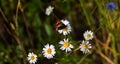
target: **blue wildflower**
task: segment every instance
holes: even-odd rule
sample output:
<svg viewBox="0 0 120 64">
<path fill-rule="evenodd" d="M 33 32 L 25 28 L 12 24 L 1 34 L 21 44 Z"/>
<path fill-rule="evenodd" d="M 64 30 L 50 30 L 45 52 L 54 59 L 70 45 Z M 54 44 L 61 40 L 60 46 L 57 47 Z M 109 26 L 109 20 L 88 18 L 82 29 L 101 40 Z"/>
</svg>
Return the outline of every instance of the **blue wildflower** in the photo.
<svg viewBox="0 0 120 64">
<path fill-rule="evenodd" d="M 114 10 L 115 8 L 116 7 L 114 2 L 111 2 L 107 4 L 106 7 L 111 10 Z"/>
</svg>

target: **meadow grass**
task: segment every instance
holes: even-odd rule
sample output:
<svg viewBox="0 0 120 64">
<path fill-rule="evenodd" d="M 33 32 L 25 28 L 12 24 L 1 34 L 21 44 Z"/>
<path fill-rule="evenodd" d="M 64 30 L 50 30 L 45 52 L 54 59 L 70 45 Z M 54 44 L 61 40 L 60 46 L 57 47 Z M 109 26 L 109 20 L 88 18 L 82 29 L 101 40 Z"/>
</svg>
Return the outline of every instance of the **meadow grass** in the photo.
<svg viewBox="0 0 120 64">
<path fill-rule="evenodd" d="M 29 62 L 27 58 L 28 53 L 30 52 L 34 52 L 38 57 L 36 64 L 120 64 L 120 11 L 120 0 L 28 0 L 30 1 L 24 0 L 0 0 L 0 64 L 29 64 Z M 56 31 L 55 26 L 56 20 L 60 20 L 62 19 L 66 19 L 70 22 L 72 30 L 72 31 L 69 35 L 65 36 L 60 34 Z M 82 42 L 84 39 L 83 33 L 87 30 L 91 30 L 94 34 L 94 38 L 88 42 L 93 45 L 92 46 L 89 53 L 84 54 L 80 51 L 79 47 Z M 55 46 L 56 52 L 55 56 L 51 59 L 48 59 L 43 56 L 42 50 L 47 43 L 52 44 Z M 58 43 L 59 41 L 64 39 L 65 38 L 69 38 L 69 39 L 74 47 L 70 52 L 66 53 L 65 51 L 61 50 L 60 51 L 60 46 Z M 54 7 L 53 11 L 48 17 L 45 13 L 46 8 L 50 5 Z M 115 3 L 115 9 L 113 10 L 107 8 L 107 4 L 111 2 Z"/>
</svg>

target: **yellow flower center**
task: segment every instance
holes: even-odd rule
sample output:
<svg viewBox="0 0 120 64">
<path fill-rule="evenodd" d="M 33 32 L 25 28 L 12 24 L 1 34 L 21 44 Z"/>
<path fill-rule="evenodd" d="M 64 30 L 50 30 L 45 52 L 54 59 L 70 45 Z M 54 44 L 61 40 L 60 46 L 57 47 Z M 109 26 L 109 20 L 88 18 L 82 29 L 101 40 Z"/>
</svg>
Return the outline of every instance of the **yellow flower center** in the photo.
<svg viewBox="0 0 120 64">
<path fill-rule="evenodd" d="M 91 34 L 87 34 L 87 38 L 90 38 L 91 36 Z"/>
<path fill-rule="evenodd" d="M 34 60 L 36 58 L 32 55 L 30 58 L 30 60 Z"/>
<path fill-rule="evenodd" d="M 68 42 L 64 42 L 63 46 L 67 48 L 67 46 L 68 48 L 70 44 Z"/>
<path fill-rule="evenodd" d="M 48 13 L 49 12 L 52 10 L 48 9 Z"/>
<path fill-rule="evenodd" d="M 49 47 L 47 50 L 48 55 L 49 54 L 53 53 L 52 52 L 52 51 Z"/>
<path fill-rule="evenodd" d="M 88 45 L 84 43 L 83 45 L 84 49 L 87 49 L 88 47 Z"/>
<path fill-rule="evenodd" d="M 66 31 L 67 31 L 67 27 L 66 27 L 61 30 Z"/>
</svg>

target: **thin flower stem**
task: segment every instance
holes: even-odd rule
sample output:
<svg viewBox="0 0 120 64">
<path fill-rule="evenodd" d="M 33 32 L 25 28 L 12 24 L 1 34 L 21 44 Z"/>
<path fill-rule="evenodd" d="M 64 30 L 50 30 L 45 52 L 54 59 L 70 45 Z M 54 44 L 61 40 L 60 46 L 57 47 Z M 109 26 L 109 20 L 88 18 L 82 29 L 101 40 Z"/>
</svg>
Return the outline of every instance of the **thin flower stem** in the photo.
<svg viewBox="0 0 120 64">
<path fill-rule="evenodd" d="M 3 12 L 1 8 L 0 7 L 0 11 L 5 21 L 8 22 L 8 20 Z"/>
<path fill-rule="evenodd" d="M 17 9 L 16 7 L 16 12 L 15 23 L 15 27 L 18 27 L 18 20 L 17 22 L 18 18 L 18 12 L 20 4 L 20 0 L 18 0 Z"/>
<path fill-rule="evenodd" d="M 22 12 L 23 22 L 25 25 L 26 30 L 29 40 L 29 41 L 31 45 L 31 47 L 33 47 L 32 38 L 29 30 L 27 25 L 25 16 L 23 11 L 20 12 Z"/>
<path fill-rule="evenodd" d="M 75 49 L 74 52 L 75 52 L 80 49 L 79 47 Z"/>
<path fill-rule="evenodd" d="M 105 60 L 111 64 L 114 64 L 112 60 L 111 60 L 105 55 L 100 51 L 95 48 L 94 48 L 101 57 L 105 59 Z"/>
<path fill-rule="evenodd" d="M 101 45 L 105 48 L 103 49 L 108 49 L 109 50 L 113 53 L 116 51 L 111 48 L 107 46 L 106 48 L 105 44 L 101 41 L 95 36 L 94 35 L 94 40 L 98 43 L 100 44 L 98 45 Z"/>
<path fill-rule="evenodd" d="M 118 15 L 114 20 L 110 20 L 112 21 L 108 24 L 111 24 L 115 22 L 116 22 L 116 20 L 120 18 L 120 14 L 118 14 Z M 101 26 L 97 29 L 96 30 L 94 33 L 98 32 L 100 29 L 101 28 L 107 23 L 103 23 L 105 24 L 99 25 Z"/>
<path fill-rule="evenodd" d="M 67 56 L 71 54 L 73 52 L 77 52 L 75 51 L 79 50 L 79 47 L 75 49 L 67 54 L 65 55 Z"/>
<path fill-rule="evenodd" d="M 52 13 L 55 18 L 58 19 L 60 19 L 53 13 Z"/>
<path fill-rule="evenodd" d="M 71 54 L 73 52 L 75 52 L 80 49 L 78 46 L 77 48 L 65 55 L 67 56 Z M 78 42 L 78 43 L 83 41 L 81 40 L 79 41 Z"/>
<path fill-rule="evenodd" d="M 77 64 L 81 64 L 86 58 L 90 53 L 89 54 L 85 54 L 80 60 L 81 61 L 77 62 Z"/>
<path fill-rule="evenodd" d="M 8 23 L 8 20 L 1 8 L 0 7 L 0 12 L 2 15 L 6 23 Z M 12 35 L 11 31 L 6 27 L 8 26 L 5 26 L 6 31 L 12 36 Z"/>
</svg>

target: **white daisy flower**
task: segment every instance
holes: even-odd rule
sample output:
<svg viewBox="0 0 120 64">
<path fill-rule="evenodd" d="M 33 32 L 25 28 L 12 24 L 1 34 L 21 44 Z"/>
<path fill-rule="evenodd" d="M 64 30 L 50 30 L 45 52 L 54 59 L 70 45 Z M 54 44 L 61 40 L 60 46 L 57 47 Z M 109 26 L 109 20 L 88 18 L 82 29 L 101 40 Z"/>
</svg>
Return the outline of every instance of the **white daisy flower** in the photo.
<svg viewBox="0 0 120 64">
<path fill-rule="evenodd" d="M 64 39 L 64 40 L 59 42 L 60 45 L 61 43 L 61 48 L 59 49 L 64 50 L 67 52 L 72 50 L 70 49 L 73 48 L 73 45 L 71 45 L 68 39 Z"/>
<path fill-rule="evenodd" d="M 27 58 L 30 64 L 33 64 L 31 63 L 35 64 L 36 61 L 37 63 L 37 55 L 32 52 L 33 53 L 29 53 Z"/>
<path fill-rule="evenodd" d="M 46 10 L 45 14 L 49 16 L 53 10 L 55 8 L 51 6 L 48 6 Z"/>
<path fill-rule="evenodd" d="M 92 48 L 91 44 L 89 44 L 89 41 L 82 41 L 82 44 L 80 44 L 80 47 L 79 47 L 82 52 L 86 54 L 87 53 L 90 51 L 88 50 Z"/>
<path fill-rule="evenodd" d="M 65 19 L 66 20 L 61 20 L 61 21 L 64 25 L 68 25 L 69 23 L 69 21 Z"/>
<path fill-rule="evenodd" d="M 92 40 L 93 38 L 93 33 L 94 32 L 90 31 L 87 30 L 83 35 L 86 41 L 87 40 Z"/>
<path fill-rule="evenodd" d="M 52 45 L 47 44 L 46 46 L 45 44 L 45 49 L 44 47 L 42 52 L 44 56 L 45 57 L 49 59 L 54 57 L 52 56 L 54 56 L 56 52 L 54 46 Z"/>
<path fill-rule="evenodd" d="M 65 25 L 67 26 L 62 29 L 58 30 L 58 31 L 60 34 L 63 33 L 63 35 L 68 35 L 71 31 L 71 27 L 69 23 L 68 25 Z"/>
</svg>

